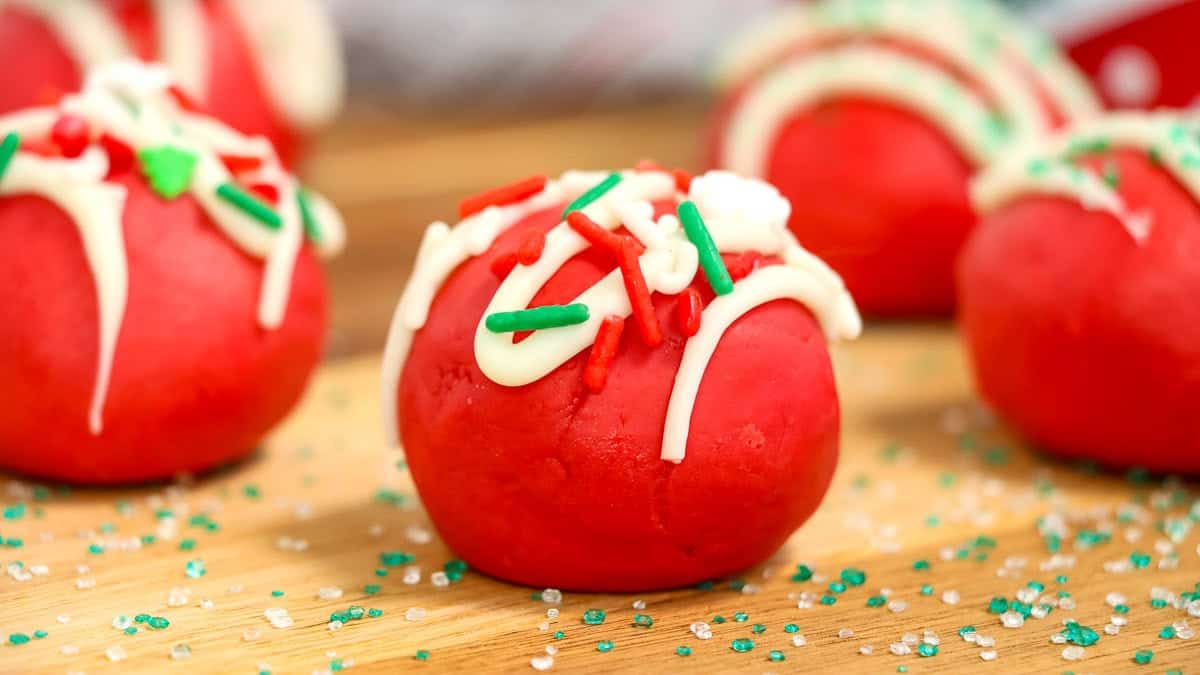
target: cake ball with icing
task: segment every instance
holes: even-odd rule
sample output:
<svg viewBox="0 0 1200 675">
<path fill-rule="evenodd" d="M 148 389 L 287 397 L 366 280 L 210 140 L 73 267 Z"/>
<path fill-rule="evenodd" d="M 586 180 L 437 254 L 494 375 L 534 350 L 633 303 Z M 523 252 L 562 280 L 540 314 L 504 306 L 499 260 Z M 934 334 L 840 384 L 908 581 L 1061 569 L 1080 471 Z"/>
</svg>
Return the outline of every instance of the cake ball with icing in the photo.
<svg viewBox="0 0 1200 675">
<path fill-rule="evenodd" d="M 861 324 L 854 304 L 837 274 L 799 245 L 786 226 L 789 204 L 773 187 L 721 171 L 692 178 L 643 164 L 640 169 L 605 173 L 571 171 L 558 178 L 532 177 L 463 201 L 457 226 L 434 222 L 424 235 L 411 278 L 396 310 L 385 354 L 382 393 L 388 433 L 399 437 L 426 510 L 450 547 L 474 567 L 496 577 L 540 587 L 622 592 L 680 586 L 744 570 L 771 555 L 818 506 L 834 471 L 838 450 L 839 408 L 827 342 L 857 336 Z"/>
<path fill-rule="evenodd" d="M 1074 125 L 1055 137 L 1015 153 L 980 176 L 971 190 L 983 220 L 965 247 L 957 271 L 962 328 L 981 395 L 1035 445 L 1065 457 L 1091 460 L 1112 467 L 1143 467 L 1160 472 L 1200 473 L 1200 158 L 1195 121 L 1166 114 L 1121 113 Z"/>
<path fill-rule="evenodd" d="M 6 70 L 4 87 L 0 88 L 0 113 L 56 102 L 61 95 L 79 90 L 89 70 L 111 62 L 133 58 L 168 65 L 178 91 L 192 104 L 246 134 L 267 136 L 286 163 L 293 160 L 306 133 L 328 121 L 341 105 L 344 79 L 339 41 L 330 20 L 318 0 L 5 0 L 0 3 L 0 56 L 4 63 L 21 65 Z"/>
<path fill-rule="evenodd" d="M 1064 121 L 1092 115 L 1099 106 L 1084 79 L 1047 39 L 1032 33 L 985 0 L 894 0 L 883 2 L 830 0 L 812 3 L 790 3 L 750 29 L 730 47 L 718 75 L 724 93 L 712 126 L 709 146 L 711 164 L 773 183 L 793 205 L 789 227 L 807 246 L 840 273 L 864 313 L 882 316 L 943 315 L 954 308 L 953 260 L 976 220 L 968 198 L 968 180 L 983 166 L 1023 139 L 1046 134 Z"/>
<path fill-rule="evenodd" d="M 317 255 L 333 253 L 343 244 L 342 225 L 335 210 L 285 171 L 270 144 L 262 137 L 247 137 L 179 102 L 166 69 L 129 62 L 94 70 L 81 92 L 63 97 L 57 105 L 0 116 L 0 354 L 0 467 L 43 478 L 84 483 L 113 483 L 162 479 L 210 468 L 248 453 L 296 402 L 321 353 L 327 317 L 326 291 Z"/>
</svg>

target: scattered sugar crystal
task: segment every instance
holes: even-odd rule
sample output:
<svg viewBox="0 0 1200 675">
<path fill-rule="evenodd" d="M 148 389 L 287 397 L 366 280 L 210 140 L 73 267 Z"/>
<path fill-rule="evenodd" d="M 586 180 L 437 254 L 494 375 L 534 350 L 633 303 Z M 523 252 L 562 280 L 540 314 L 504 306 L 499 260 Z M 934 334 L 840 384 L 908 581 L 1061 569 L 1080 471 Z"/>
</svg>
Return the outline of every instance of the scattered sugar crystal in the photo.
<svg viewBox="0 0 1200 675">
<path fill-rule="evenodd" d="M 794 634 L 791 639 L 792 643 L 795 647 L 799 647 L 803 646 L 807 644 L 806 638 L 801 634 Z"/>
<path fill-rule="evenodd" d="M 533 669 L 539 671 L 549 670 L 554 664 L 554 658 L 550 655 L 541 655 L 530 658 L 530 664 Z"/>
<path fill-rule="evenodd" d="M 976 645 L 980 647 L 989 648 L 995 646 L 995 638 L 990 636 L 981 635 L 976 638 Z"/>
<path fill-rule="evenodd" d="M 743 595 L 753 595 L 759 593 L 761 589 L 758 585 L 752 584 L 746 584 L 742 587 L 741 591 Z"/>
<path fill-rule="evenodd" d="M 1192 599 L 1187 605 L 1187 609 L 1189 616 L 1196 617 L 1200 618 L 1200 599 Z"/>
<path fill-rule="evenodd" d="M 109 660 L 115 662 L 123 660 L 127 657 L 127 654 L 123 647 L 117 645 L 113 645 L 106 648 L 105 653 Z"/>
<path fill-rule="evenodd" d="M 1085 650 L 1083 647 L 1076 645 L 1072 645 L 1063 649 L 1062 654 L 1062 659 L 1070 661 L 1077 661 L 1083 659 L 1085 655 Z"/>
<path fill-rule="evenodd" d="M 901 641 L 906 644 L 910 646 L 916 646 L 919 642 L 919 637 L 914 633 L 904 633 L 901 637 Z"/>
<path fill-rule="evenodd" d="M 174 660 L 185 660 L 191 657 L 192 651 L 189 645 L 182 643 L 171 646 L 170 657 Z"/>
<path fill-rule="evenodd" d="M 546 645 L 545 650 L 546 654 L 553 656 L 557 654 L 559 650 L 555 645 Z"/>
<path fill-rule="evenodd" d="M 956 590 L 948 590 L 943 592 L 941 597 L 944 604 L 955 605 L 959 603 L 961 598 L 960 593 Z"/>
<path fill-rule="evenodd" d="M 429 543 L 432 539 L 432 533 L 427 529 L 417 525 L 410 525 L 405 532 L 407 539 L 413 543 L 421 545 Z"/>
<path fill-rule="evenodd" d="M 258 640 L 261 636 L 261 632 L 257 629 L 249 628 L 244 630 L 242 636 L 243 641 L 247 641 L 248 642 Z"/>
<path fill-rule="evenodd" d="M 343 589 L 336 587 L 321 587 L 318 591 L 317 597 L 322 600 L 335 600 L 341 598 L 343 595 Z"/>
<path fill-rule="evenodd" d="M 118 615 L 112 620 L 111 625 L 114 628 L 118 630 L 123 630 L 134 624 L 133 623 L 133 619 L 126 615 Z"/>
<path fill-rule="evenodd" d="M 839 630 L 838 637 L 842 639 L 846 639 L 850 638 L 854 636 L 854 631 L 848 628 L 844 628 Z"/>
<path fill-rule="evenodd" d="M 1006 628 L 1019 628 L 1023 626 L 1025 619 L 1021 613 L 1013 611 L 1006 611 L 1000 616 L 1002 625 Z"/>
<path fill-rule="evenodd" d="M 86 590 L 94 588 L 96 585 L 95 579 L 90 577 L 82 577 L 77 579 L 76 580 L 76 587 L 80 590 Z"/>
<path fill-rule="evenodd" d="M 1056 644 L 1065 644 L 1067 641 L 1067 637 L 1060 633 L 1055 633 L 1050 636 L 1051 643 Z"/>
<path fill-rule="evenodd" d="M 1072 610 L 1076 608 L 1076 602 L 1071 598 L 1061 598 L 1058 605 L 1060 609 L 1067 610 Z"/>
<path fill-rule="evenodd" d="M 419 583 L 421 579 L 421 569 L 417 566 L 406 566 L 402 579 L 402 582 L 408 585 L 413 585 Z"/>
<path fill-rule="evenodd" d="M 75 655 L 79 653 L 79 648 L 74 645 L 68 644 L 60 647 L 59 649 L 59 653 L 65 656 L 71 656 Z"/>
<path fill-rule="evenodd" d="M 940 639 L 934 631 L 930 630 L 925 630 L 923 636 L 922 641 L 926 644 L 933 645 L 935 646 L 940 644 Z"/>
<path fill-rule="evenodd" d="M 327 626 L 329 631 L 335 631 L 339 630 L 343 627 L 344 623 L 339 620 L 331 620 Z"/>
<path fill-rule="evenodd" d="M 36 565 L 32 565 L 29 569 L 31 573 L 35 576 L 49 576 L 49 567 L 44 564 L 38 564 Z"/>
<path fill-rule="evenodd" d="M 90 567 L 85 564 L 80 564 L 76 566 L 76 570 L 77 574 L 82 575 L 87 575 L 90 571 Z"/>
<path fill-rule="evenodd" d="M 449 578 L 445 572 L 439 570 L 430 574 L 430 581 L 434 587 L 445 587 L 449 585 Z"/>
<path fill-rule="evenodd" d="M 907 603 L 902 600 L 892 600 L 887 603 L 887 608 L 893 613 L 901 613 L 905 611 L 907 607 Z"/>
<path fill-rule="evenodd" d="M 911 647 L 903 642 L 896 642 L 889 645 L 889 651 L 893 654 L 899 656 L 907 655 L 911 653 Z"/>
<path fill-rule="evenodd" d="M 695 633 L 696 638 L 702 640 L 707 640 L 713 638 L 713 633 L 710 627 L 706 627 L 699 630 Z"/>
<path fill-rule="evenodd" d="M 964 641 L 970 643 L 975 643 L 978 638 L 978 632 L 971 630 L 962 633 L 961 636 Z"/>
<path fill-rule="evenodd" d="M 638 610 L 645 609 L 647 603 L 643 600 L 639 599 L 632 602 L 632 608 Z"/>
<path fill-rule="evenodd" d="M 425 618 L 427 614 L 426 609 L 419 607 L 412 607 L 407 609 L 404 616 L 407 621 L 419 621 Z"/>
<path fill-rule="evenodd" d="M 70 616 L 63 614 L 65 615 L 58 615 L 55 620 L 60 624 L 68 624 L 71 620 Z"/>
<path fill-rule="evenodd" d="M 1036 601 L 1039 592 L 1034 589 L 1026 587 L 1019 590 L 1016 594 L 1016 598 L 1021 602 L 1026 604 L 1030 604 Z"/>
<path fill-rule="evenodd" d="M 546 616 L 551 619 L 555 619 L 559 617 L 560 611 L 556 608 L 552 607 L 546 610 Z"/>
<path fill-rule="evenodd" d="M 1110 618 L 1110 623 L 1119 627 L 1127 625 L 1128 620 L 1125 616 L 1119 615 L 1112 615 Z"/>
<path fill-rule="evenodd" d="M 869 645 L 864 645 L 859 648 L 859 653 L 862 655 L 871 655 L 874 653 L 873 646 Z"/>
<path fill-rule="evenodd" d="M 1030 615 L 1037 619 L 1042 619 L 1049 615 L 1049 609 L 1041 604 L 1033 606 L 1030 610 Z"/>
<path fill-rule="evenodd" d="M 997 659 L 997 651 L 988 649 L 990 650 L 984 650 L 980 652 L 980 658 L 984 661 L 993 661 Z"/>
<path fill-rule="evenodd" d="M 204 609 L 212 609 L 215 605 L 214 601 L 208 598 L 202 598 L 199 604 L 200 607 Z"/>
<path fill-rule="evenodd" d="M 548 588 L 541 593 L 542 602 L 550 604 L 560 604 L 562 601 L 562 593 L 558 589 Z"/>
<path fill-rule="evenodd" d="M 1104 626 L 1103 630 L 1105 634 L 1112 636 L 1119 634 L 1120 630 L 1119 626 L 1109 623 Z"/>
<path fill-rule="evenodd" d="M 543 632 L 549 630 L 550 626 L 550 621 L 544 621 L 538 625 L 538 630 Z"/>
</svg>

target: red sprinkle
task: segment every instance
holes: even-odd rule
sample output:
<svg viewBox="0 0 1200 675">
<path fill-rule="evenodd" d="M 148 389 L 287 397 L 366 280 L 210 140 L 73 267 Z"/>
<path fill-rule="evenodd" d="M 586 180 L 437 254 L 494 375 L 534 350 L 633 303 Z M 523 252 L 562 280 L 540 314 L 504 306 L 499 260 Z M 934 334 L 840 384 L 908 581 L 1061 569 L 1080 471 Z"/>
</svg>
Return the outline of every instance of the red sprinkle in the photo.
<svg viewBox="0 0 1200 675">
<path fill-rule="evenodd" d="M 566 219 L 568 226 L 594 246 L 600 247 L 618 256 L 622 238 L 616 234 L 605 229 L 587 216 L 581 211 L 574 211 L 569 213 Z"/>
<path fill-rule="evenodd" d="M 54 158 L 61 156 L 61 148 L 57 145 L 47 140 L 39 139 L 23 139 L 18 150 L 43 157 Z"/>
<path fill-rule="evenodd" d="M 618 316 L 608 316 L 603 321 L 600 326 L 586 365 L 584 371 L 584 383 L 594 393 L 599 393 L 605 386 L 610 365 L 615 356 L 624 327 L 624 319 Z"/>
<path fill-rule="evenodd" d="M 518 202 L 539 193 L 544 189 L 547 179 L 545 175 L 534 175 L 515 182 L 468 197 L 461 201 L 459 205 L 459 212 L 460 218 L 466 218 L 471 215 L 479 212 L 490 206 L 500 206 Z"/>
<path fill-rule="evenodd" d="M 263 161 L 260 157 L 254 156 L 224 155 L 219 156 L 220 160 L 229 171 L 234 175 L 258 169 L 262 166 Z"/>
<path fill-rule="evenodd" d="M 676 314 L 680 330 L 688 337 L 694 336 L 699 330 L 701 323 L 701 315 L 703 307 L 701 296 L 698 290 L 692 287 L 688 287 L 677 297 Z"/>
<path fill-rule="evenodd" d="M 518 262 L 518 254 L 515 252 L 509 252 L 498 255 L 491 263 L 491 269 L 494 274 L 502 280 L 506 278 L 515 267 Z"/>
<path fill-rule="evenodd" d="M 690 173 L 682 169 L 676 168 L 670 172 L 674 179 L 677 191 L 687 194 L 690 189 L 690 185 L 693 178 Z"/>
<path fill-rule="evenodd" d="M 167 88 L 167 92 L 183 110 L 191 112 L 202 112 L 201 106 L 189 95 L 176 85 L 171 85 Z"/>
<path fill-rule="evenodd" d="M 760 267 L 764 259 L 762 255 L 755 251 L 748 251 L 743 253 L 738 257 L 726 264 L 727 270 L 731 278 L 735 282 L 746 277 Z"/>
<path fill-rule="evenodd" d="M 621 243 L 618 255 L 618 263 L 635 320 L 644 343 L 651 347 L 657 347 L 663 339 L 650 294 L 640 267 L 635 247 L 636 241 L 629 237 L 624 237 Z"/>
<path fill-rule="evenodd" d="M 102 133 L 98 141 L 106 153 L 108 158 L 109 166 L 106 178 L 110 178 L 128 171 L 132 169 L 134 162 L 134 153 L 130 146 L 107 133 Z"/>
<path fill-rule="evenodd" d="M 255 183 L 248 186 L 249 190 L 258 195 L 271 204 L 278 204 L 279 196 L 278 188 L 274 184 L 266 183 Z"/>
<path fill-rule="evenodd" d="M 50 135 L 51 141 L 60 147 L 63 157 L 74 158 L 82 154 L 89 142 L 90 131 L 88 121 L 79 115 L 69 114 L 64 114 L 57 119 L 52 127 Z"/>
<path fill-rule="evenodd" d="M 541 256 L 545 247 L 546 235 L 544 231 L 536 230 L 528 233 L 522 241 L 516 252 L 517 261 L 524 265 L 528 266 L 534 264 Z"/>
</svg>

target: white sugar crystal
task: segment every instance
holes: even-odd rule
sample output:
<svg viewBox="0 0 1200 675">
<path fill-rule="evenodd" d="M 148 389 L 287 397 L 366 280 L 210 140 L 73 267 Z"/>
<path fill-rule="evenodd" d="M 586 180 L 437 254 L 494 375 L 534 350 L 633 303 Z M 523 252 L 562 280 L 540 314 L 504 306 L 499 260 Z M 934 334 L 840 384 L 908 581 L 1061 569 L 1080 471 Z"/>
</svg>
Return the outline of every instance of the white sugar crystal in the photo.
<svg viewBox="0 0 1200 675">
<path fill-rule="evenodd" d="M 538 630 L 544 632 L 549 630 L 550 626 L 550 621 L 544 621 L 537 626 Z"/>
<path fill-rule="evenodd" d="M 925 630 L 923 636 L 922 641 L 926 644 L 932 645 L 936 646 L 940 644 L 940 638 L 934 631 L 930 630 Z"/>
<path fill-rule="evenodd" d="M 743 595 L 753 595 L 759 593 L 761 589 L 758 585 L 752 584 L 746 584 L 742 587 L 741 591 Z"/>
<path fill-rule="evenodd" d="M 862 655 L 871 655 L 874 653 L 873 646 L 869 645 L 864 645 L 859 648 L 859 653 Z"/>
<path fill-rule="evenodd" d="M 421 570 L 419 566 L 406 566 L 402 579 L 402 582 L 408 585 L 413 585 L 419 583 L 421 579 Z"/>
<path fill-rule="evenodd" d="M 1119 627 L 1127 625 L 1128 619 L 1121 615 L 1112 615 L 1110 618 L 1110 623 Z"/>
<path fill-rule="evenodd" d="M 68 644 L 60 647 L 59 649 L 59 653 L 65 656 L 71 656 L 75 655 L 79 653 L 79 648 L 74 645 Z"/>
<path fill-rule="evenodd" d="M 1035 602 L 1038 596 L 1038 592 L 1034 589 L 1026 587 L 1017 591 L 1016 597 L 1021 603 L 1030 604 Z"/>
<path fill-rule="evenodd" d="M 174 660 L 185 660 L 191 657 L 192 651 L 190 647 L 186 644 L 181 643 L 171 646 L 170 657 Z"/>
<path fill-rule="evenodd" d="M 912 633 L 904 633 L 901 638 L 902 642 L 910 646 L 916 646 L 919 642 L 919 638 L 916 634 Z"/>
<path fill-rule="evenodd" d="M 896 642 L 889 645 L 889 650 L 893 655 L 902 656 L 910 654 L 912 650 L 909 646 L 903 642 Z"/>
<path fill-rule="evenodd" d="M 632 603 L 632 608 L 638 610 L 642 610 L 646 608 L 646 602 L 640 599 L 636 600 Z"/>
<path fill-rule="evenodd" d="M 530 658 L 530 664 L 533 669 L 539 671 L 546 671 L 553 667 L 554 663 L 554 659 L 553 656 L 547 655 L 541 655 Z"/>
<path fill-rule="evenodd" d="M 111 622 L 112 627 L 118 630 L 123 630 L 134 624 L 133 623 L 133 619 L 126 615 L 117 615 Z"/>
<path fill-rule="evenodd" d="M 384 529 L 383 525 L 375 523 L 369 526 L 368 529 L 368 535 L 375 538 L 380 537 L 384 533 Z"/>
<path fill-rule="evenodd" d="M 558 589 L 548 588 L 541 593 L 542 602 L 550 604 L 558 604 L 562 602 L 562 593 Z"/>
<path fill-rule="evenodd" d="M 842 639 L 846 639 L 850 638 L 854 636 L 854 631 L 848 628 L 844 628 L 839 630 L 838 637 Z"/>
<path fill-rule="evenodd" d="M 322 600 L 335 600 L 341 598 L 343 595 L 343 589 L 336 587 L 322 587 L 318 589 L 317 597 Z"/>
<path fill-rule="evenodd" d="M 955 605 L 959 603 L 961 598 L 960 593 L 956 590 L 948 590 L 943 592 L 941 598 L 943 603 L 951 605 Z"/>
<path fill-rule="evenodd" d="M 1062 659 L 1070 661 L 1077 661 L 1083 659 L 1085 655 L 1085 650 L 1083 647 L 1076 645 L 1072 645 L 1063 649 L 1062 654 Z"/>
<path fill-rule="evenodd" d="M 428 529 L 415 525 L 410 525 L 406 530 L 406 537 L 413 543 L 421 545 L 429 543 L 432 539 L 432 534 Z"/>
<path fill-rule="evenodd" d="M 997 652 L 994 650 L 984 650 L 980 652 L 980 658 L 984 661 L 993 661 L 997 659 Z"/>
<path fill-rule="evenodd" d="M 58 615 L 55 620 L 60 624 L 68 624 L 71 620 L 70 616 L 63 614 L 65 615 Z"/>
<path fill-rule="evenodd" d="M 990 636 L 981 635 L 976 638 L 976 644 L 977 646 L 986 648 L 995 646 L 995 638 Z"/>
<path fill-rule="evenodd" d="M 1067 610 L 1072 610 L 1076 608 L 1076 603 L 1074 599 L 1070 598 L 1061 598 L 1058 605 L 1060 609 Z"/>
<path fill-rule="evenodd" d="M 1105 625 L 1103 629 L 1104 633 L 1111 636 L 1119 634 L 1120 630 L 1119 626 L 1110 623 Z"/>
<path fill-rule="evenodd" d="M 431 584 L 436 587 L 445 587 L 449 585 L 449 579 L 446 573 L 440 570 L 432 573 L 431 572 L 430 579 Z"/>
<path fill-rule="evenodd" d="M 94 588 L 96 585 L 95 579 L 90 577 L 84 577 L 76 579 L 76 587 L 80 590 L 86 590 Z"/>
<path fill-rule="evenodd" d="M 546 616 L 551 619 L 555 619 L 559 617 L 560 611 L 556 608 L 552 607 L 546 610 Z"/>
<path fill-rule="evenodd" d="M 243 631 L 242 637 L 243 641 L 247 641 L 248 642 L 258 640 L 261 636 L 261 632 L 256 629 L 250 628 Z"/>
<path fill-rule="evenodd" d="M 419 607 L 412 607 L 407 609 L 404 616 L 407 621 L 419 621 L 425 618 L 427 614 L 426 609 Z"/>
<path fill-rule="evenodd" d="M 559 650 L 557 646 L 551 645 L 547 645 L 545 648 L 545 653 L 552 656 L 557 654 Z"/>
<path fill-rule="evenodd" d="M 887 603 L 887 609 L 894 613 L 903 613 L 907 608 L 907 602 L 900 600 L 892 600 Z"/>
<path fill-rule="evenodd" d="M 1019 628 L 1023 626 L 1025 622 L 1025 618 L 1021 613 L 1013 611 L 1006 611 L 1000 616 L 1002 625 L 1006 628 Z"/>
<path fill-rule="evenodd" d="M 795 647 L 799 647 L 803 646 L 807 644 L 806 638 L 801 634 L 794 634 L 791 639 L 792 643 Z"/>
<path fill-rule="evenodd" d="M 123 660 L 127 657 L 127 654 L 123 647 L 117 645 L 113 645 L 106 648 L 105 653 L 109 660 L 115 662 Z"/>
<path fill-rule="evenodd" d="M 1067 641 L 1067 637 L 1060 633 L 1055 633 L 1050 636 L 1051 643 L 1056 644 L 1065 644 Z"/>
</svg>

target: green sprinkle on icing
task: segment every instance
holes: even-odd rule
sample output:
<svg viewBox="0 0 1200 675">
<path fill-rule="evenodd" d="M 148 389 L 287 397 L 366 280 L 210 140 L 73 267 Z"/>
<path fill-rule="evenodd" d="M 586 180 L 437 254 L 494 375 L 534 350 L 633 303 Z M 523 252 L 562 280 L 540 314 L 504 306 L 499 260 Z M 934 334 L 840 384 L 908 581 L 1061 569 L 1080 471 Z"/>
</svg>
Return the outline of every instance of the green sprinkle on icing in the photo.
<svg viewBox="0 0 1200 675">
<path fill-rule="evenodd" d="M 578 303 L 566 305 L 551 305 L 509 312 L 499 312 L 486 316 L 485 325 L 490 332 L 500 333 L 551 328 L 580 324 L 587 321 L 590 313 L 586 305 Z"/>
<path fill-rule="evenodd" d="M 278 213 L 267 204 L 254 195 L 232 182 L 225 182 L 217 187 L 216 194 L 222 199 L 247 215 L 273 230 L 279 230 L 282 226 L 282 220 Z"/>
<path fill-rule="evenodd" d="M 733 291 L 733 282 L 722 260 L 718 249 L 695 204 L 689 200 L 684 200 L 677 208 L 677 214 L 687 237 L 697 248 L 700 264 L 710 285 L 717 295 L 725 295 Z"/>
<path fill-rule="evenodd" d="M 618 173 L 614 172 L 599 183 L 585 192 L 569 204 L 563 211 L 562 216 L 565 219 L 568 214 L 574 211 L 583 209 L 600 198 L 616 186 L 622 180 L 622 176 Z"/>
</svg>

